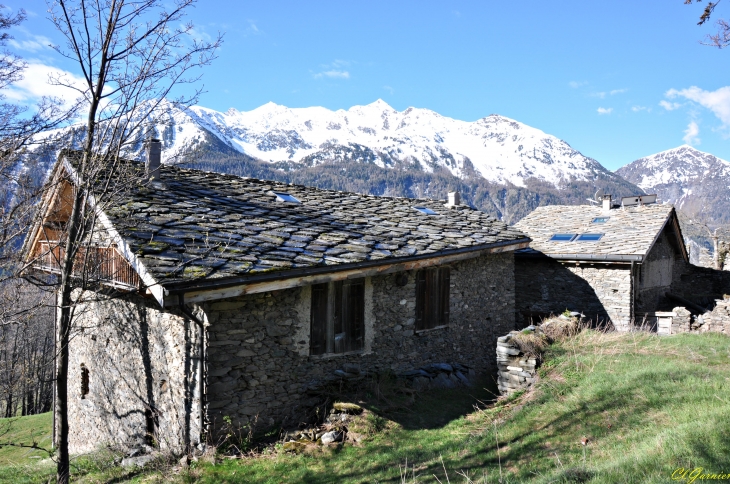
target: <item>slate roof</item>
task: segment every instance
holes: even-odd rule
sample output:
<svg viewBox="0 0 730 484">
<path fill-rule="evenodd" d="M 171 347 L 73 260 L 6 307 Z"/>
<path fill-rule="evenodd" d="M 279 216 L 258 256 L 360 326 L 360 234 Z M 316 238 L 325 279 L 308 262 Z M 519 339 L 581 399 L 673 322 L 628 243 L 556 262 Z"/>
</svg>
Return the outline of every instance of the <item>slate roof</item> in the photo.
<svg viewBox="0 0 730 484">
<path fill-rule="evenodd" d="M 525 234 L 487 214 L 465 206 L 454 209 L 445 208 L 444 201 L 382 197 L 320 189 L 163 165 L 161 169 L 161 182 L 134 191 L 105 213 L 119 233 L 151 275 L 165 287 L 186 286 L 203 281 L 218 281 L 269 272 L 329 266 L 334 270 L 358 263 L 389 263 L 401 258 L 433 257 L 457 251 L 472 250 L 528 242 Z M 301 203 L 279 202 L 273 192 L 286 192 L 297 198 Z M 428 207 L 438 215 L 426 215 L 414 209 L 415 206 Z"/>
<path fill-rule="evenodd" d="M 556 205 L 539 207 L 513 226 L 531 237 L 530 249 L 521 251 L 522 254 L 539 253 L 558 259 L 579 260 L 631 260 L 640 261 L 646 256 L 665 225 L 672 217 L 676 217 L 673 206 L 668 204 L 651 204 L 647 205 L 613 209 L 606 214 L 601 207 L 583 205 L 575 206 Z M 548 240 L 557 233 L 566 234 L 599 233 L 604 235 L 597 241 L 577 241 L 565 242 Z M 609 217 L 605 223 L 592 223 L 597 217 Z M 685 250 L 679 233 L 679 245 Z"/>
</svg>

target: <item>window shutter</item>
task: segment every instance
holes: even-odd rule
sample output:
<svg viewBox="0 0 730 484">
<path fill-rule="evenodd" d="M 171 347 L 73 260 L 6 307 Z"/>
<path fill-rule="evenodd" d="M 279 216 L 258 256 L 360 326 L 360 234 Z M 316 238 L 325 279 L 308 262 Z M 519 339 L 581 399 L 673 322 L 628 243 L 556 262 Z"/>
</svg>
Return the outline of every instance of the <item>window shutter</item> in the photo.
<svg viewBox="0 0 730 484">
<path fill-rule="evenodd" d="M 428 269 L 426 272 L 426 292 L 427 296 L 425 305 L 426 309 L 425 320 L 425 328 L 428 329 L 438 326 L 441 313 L 441 302 L 439 290 L 439 273 L 438 269 Z"/>
<path fill-rule="evenodd" d="M 361 279 L 360 281 L 348 281 L 343 284 L 342 306 L 343 310 L 343 329 L 345 333 L 345 351 L 355 351 L 363 348 L 364 322 L 364 283 Z"/>
<path fill-rule="evenodd" d="M 327 340 L 326 330 L 327 326 L 328 284 L 320 284 L 312 286 L 310 343 L 310 354 L 315 355 L 323 354 L 326 352 Z"/>
<path fill-rule="evenodd" d="M 449 325 L 450 298 L 450 267 L 443 267 L 439 269 L 439 302 L 440 310 L 439 325 Z"/>
<path fill-rule="evenodd" d="M 416 273 L 416 306 L 415 329 L 420 330 L 425 329 L 425 316 L 426 310 L 425 306 L 426 302 L 426 270 L 421 270 Z"/>
</svg>

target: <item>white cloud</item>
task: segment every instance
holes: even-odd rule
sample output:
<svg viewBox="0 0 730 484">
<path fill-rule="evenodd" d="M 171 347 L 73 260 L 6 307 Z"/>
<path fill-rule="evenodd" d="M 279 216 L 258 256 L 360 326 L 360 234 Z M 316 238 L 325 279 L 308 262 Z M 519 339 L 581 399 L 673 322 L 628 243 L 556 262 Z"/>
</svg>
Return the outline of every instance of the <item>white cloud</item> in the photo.
<svg viewBox="0 0 730 484">
<path fill-rule="evenodd" d="M 394 89 L 393 87 L 386 85 L 382 87 L 386 90 L 392 95 L 393 95 L 395 90 Z"/>
<path fill-rule="evenodd" d="M 665 100 L 663 100 L 659 102 L 659 105 L 669 111 L 671 111 L 677 109 L 683 105 L 680 103 L 669 102 Z"/>
<path fill-rule="evenodd" d="M 688 125 L 686 130 L 684 131 L 685 137 L 684 135 L 683 139 L 687 144 L 692 145 L 698 145 L 701 141 L 698 136 L 699 134 L 699 126 L 695 121 L 691 121 Z"/>
<path fill-rule="evenodd" d="M 707 91 L 695 86 L 689 88 L 680 90 L 671 89 L 664 94 L 670 99 L 678 97 L 682 97 L 686 99 L 697 103 L 706 108 L 711 110 L 716 117 L 722 122 L 724 127 L 730 127 L 730 86 L 726 86 L 713 91 Z"/>
<path fill-rule="evenodd" d="M 23 40 L 9 39 L 8 44 L 15 49 L 32 52 L 37 52 L 42 50 L 49 49 L 52 42 L 47 37 L 39 35 L 34 35 L 29 39 Z"/>
<path fill-rule="evenodd" d="M 635 112 L 645 111 L 650 112 L 650 109 L 644 106 L 642 106 L 636 105 L 631 108 L 632 111 Z"/>
<path fill-rule="evenodd" d="M 624 93 L 628 91 L 628 89 L 624 88 L 622 89 L 617 89 L 611 90 L 609 94 L 612 95 L 620 94 Z"/>
<path fill-rule="evenodd" d="M 62 79 L 64 83 L 82 88 L 85 82 L 82 78 L 64 70 L 37 62 L 29 62 L 27 68 L 23 73 L 23 78 L 0 92 L 0 93 L 13 103 L 28 105 L 34 104 L 44 96 L 56 97 L 64 100 L 68 106 L 79 96 L 78 92 L 64 86 L 54 85 L 49 82 L 51 78 Z"/>
<path fill-rule="evenodd" d="M 586 81 L 571 81 L 568 83 L 569 87 L 570 87 L 574 89 L 581 87 L 588 84 L 588 82 Z"/>
<path fill-rule="evenodd" d="M 324 77 L 330 78 L 341 79 L 349 79 L 350 75 L 348 71 L 329 70 L 329 71 L 320 72 L 313 75 L 315 79 L 320 79 Z"/>
<path fill-rule="evenodd" d="M 597 110 L 598 114 L 601 115 L 607 115 L 612 113 L 613 109 L 614 108 L 607 108 L 599 107 Z"/>
<path fill-rule="evenodd" d="M 328 78 L 335 79 L 350 79 L 350 71 L 343 69 L 351 64 L 351 62 L 345 60 L 337 59 L 329 64 L 323 64 L 319 67 L 323 70 L 312 75 L 316 79 Z"/>
</svg>

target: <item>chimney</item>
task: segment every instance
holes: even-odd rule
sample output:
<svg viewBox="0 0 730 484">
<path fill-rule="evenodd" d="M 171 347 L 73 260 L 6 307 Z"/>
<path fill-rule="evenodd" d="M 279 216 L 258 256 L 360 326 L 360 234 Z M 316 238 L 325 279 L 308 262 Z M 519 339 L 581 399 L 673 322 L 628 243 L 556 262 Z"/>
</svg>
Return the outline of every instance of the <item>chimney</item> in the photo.
<svg viewBox="0 0 730 484">
<path fill-rule="evenodd" d="M 147 159 L 145 165 L 147 178 L 157 182 L 160 178 L 161 150 L 161 143 L 159 139 L 151 138 L 147 144 Z"/>
<path fill-rule="evenodd" d="M 453 191 L 448 193 L 448 203 L 445 205 L 448 207 L 455 207 L 461 205 L 460 194 L 458 191 Z"/>
<path fill-rule="evenodd" d="M 606 213 L 610 212 L 610 211 L 612 207 L 612 196 L 609 194 L 605 194 L 607 195 L 603 195 L 602 204 L 603 212 Z"/>
</svg>

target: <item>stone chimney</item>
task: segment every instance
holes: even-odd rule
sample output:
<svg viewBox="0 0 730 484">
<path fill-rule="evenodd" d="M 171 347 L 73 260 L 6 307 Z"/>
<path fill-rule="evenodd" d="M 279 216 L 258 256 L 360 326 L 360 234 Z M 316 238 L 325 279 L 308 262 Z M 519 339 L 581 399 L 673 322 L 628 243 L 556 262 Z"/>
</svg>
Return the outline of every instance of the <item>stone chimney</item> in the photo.
<svg viewBox="0 0 730 484">
<path fill-rule="evenodd" d="M 603 195 L 602 203 L 603 213 L 607 213 L 611 211 L 612 205 L 612 196 L 609 194 L 605 194 L 607 195 Z"/>
<path fill-rule="evenodd" d="M 458 191 L 453 191 L 448 193 L 448 201 L 446 205 L 448 207 L 455 207 L 461 205 L 460 194 Z"/>
<path fill-rule="evenodd" d="M 154 181 L 158 181 L 160 178 L 161 152 L 161 143 L 159 139 L 151 138 L 147 143 L 146 151 L 147 155 L 145 166 L 147 178 Z"/>
</svg>

